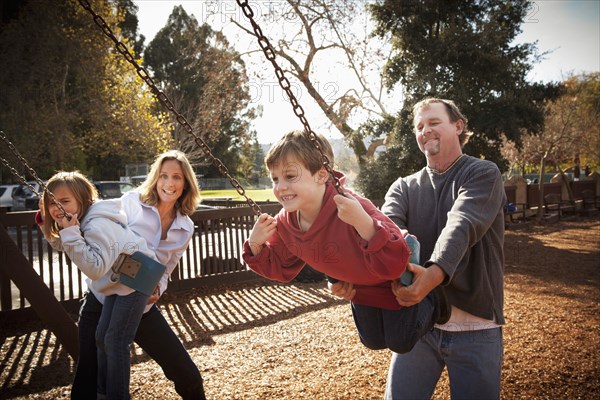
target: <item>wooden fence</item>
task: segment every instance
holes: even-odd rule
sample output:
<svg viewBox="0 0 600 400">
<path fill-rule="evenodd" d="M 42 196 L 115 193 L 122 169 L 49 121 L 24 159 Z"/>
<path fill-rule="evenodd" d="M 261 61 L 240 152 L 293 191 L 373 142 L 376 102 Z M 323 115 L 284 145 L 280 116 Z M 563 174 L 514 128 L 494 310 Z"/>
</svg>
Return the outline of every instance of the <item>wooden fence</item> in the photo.
<svg viewBox="0 0 600 400">
<path fill-rule="evenodd" d="M 256 217 L 250 207 L 228 208 L 198 211 L 191 217 L 195 224 L 195 231 L 189 246 L 172 275 L 168 290 L 173 291 L 188 289 L 201 284 L 216 284 L 257 278 L 256 274 L 248 269 L 241 257 L 243 243 L 248 236 Z M 18 261 L 14 256 L 8 255 L 7 248 L 16 246 L 58 301 L 69 311 L 76 311 L 80 300 L 86 290 L 85 277 L 64 253 L 53 250 L 45 240 L 34 221 L 35 211 L 0 213 L 0 229 L 5 229 L 8 235 L 3 235 L 0 244 L 3 254 L 2 261 L 13 265 Z M 0 317 L 18 313 L 27 314 L 32 312 L 29 302 L 22 292 L 8 276 L 4 267 L 0 269 Z M 276 203 L 260 204 L 262 211 L 274 215 L 282 207 Z"/>
<path fill-rule="evenodd" d="M 515 186 L 505 186 L 505 190 L 507 197 L 507 202 L 523 204 L 526 209 L 537 208 L 539 199 L 539 184 L 530 184 L 525 187 L 525 197 L 524 202 L 517 201 L 517 192 L 518 188 Z M 583 180 L 583 181 L 568 182 L 573 195 L 573 201 L 577 202 L 581 202 L 583 198 L 581 194 L 585 191 L 589 191 L 592 192 L 594 196 L 600 195 L 600 193 L 596 193 L 596 182 L 592 180 Z M 561 182 L 555 183 L 544 183 L 544 195 L 553 194 L 562 195 L 563 190 Z"/>
<path fill-rule="evenodd" d="M 216 200 L 211 204 L 220 208 L 197 211 L 191 218 L 195 224 L 195 232 L 188 248 L 171 276 L 169 291 L 176 291 L 192 288 L 202 284 L 218 284 L 258 278 L 256 274 L 248 269 L 241 257 L 243 243 L 248 236 L 256 218 L 251 208 L 244 203 L 227 200 Z M 11 265 L 26 263 L 33 269 L 64 308 L 70 311 L 76 311 L 80 300 L 86 290 L 85 277 L 80 271 L 63 253 L 53 250 L 45 240 L 34 221 L 35 211 L 0 213 L 0 228 L 8 233 L 0 238 L 0 260 Z M 32 313 L 29 301 L 5 272 L 9 269 L 2 266 L 0 270 L 0 316 L 19 312 Z M 537 206 L 538 191 L 537 185 L 527 185 L 527 203 L 522 205 L 527 209 Z M 576 197 L 584 190 L 592 188 L 595 196 L 597 195 L 593 181 L 572 183 L 572 190 Z M 278 203 L 260 203 L 261 211 L 274 215 L 282 208 Z M 516 187 L 505 186 L 508 202 L 515 202 Z M 545 184 L 545 193 L 560 193 L 560 184 Z M 16 246 L 19 254 L 15 256 L 6 249 Z M 375 205 L 380 207 L 384 200 L 374 200 Z M 26 260 L 15 260 L 24 256 Z"/>
</svg>

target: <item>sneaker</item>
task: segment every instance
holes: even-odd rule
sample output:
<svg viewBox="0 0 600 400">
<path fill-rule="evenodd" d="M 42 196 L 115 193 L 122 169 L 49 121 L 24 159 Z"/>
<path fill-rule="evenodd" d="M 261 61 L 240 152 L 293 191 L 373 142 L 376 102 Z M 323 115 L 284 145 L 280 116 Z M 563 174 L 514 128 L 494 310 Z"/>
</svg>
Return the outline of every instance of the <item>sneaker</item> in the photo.
<svg viewBox="0 0 600 400">
<path fill-rule="evenodd" d="M 449 321 L 451 314 L 451 307 L 448 302 L 447 297 L 444 290 L 441 286 L 437 286 L 434 290 L 437 300 L 437 305 L 439 309 L 439 315 L 437 320 L 435 323 L 439 325 L 443 325 Z"/>
</svg>

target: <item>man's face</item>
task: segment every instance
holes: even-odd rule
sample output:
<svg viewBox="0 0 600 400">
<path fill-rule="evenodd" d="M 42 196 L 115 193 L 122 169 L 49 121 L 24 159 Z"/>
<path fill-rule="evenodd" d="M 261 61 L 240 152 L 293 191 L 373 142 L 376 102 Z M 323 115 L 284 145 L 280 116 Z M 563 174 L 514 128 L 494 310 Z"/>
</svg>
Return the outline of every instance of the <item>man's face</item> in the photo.
<svg viewBox="0 0 600 400">
<path fill-rule="evenodd" d="M 454 157 L 457 150 L 461 151 L 459 136 L 462 132 L 464 125 L 462 120 L 451 122 L 444 103 L 432 103 L 422 109 L 415 118 L 415 131 L 418 145 L 421 151 L 429 158 L 437 158 Z"/>
</svg>

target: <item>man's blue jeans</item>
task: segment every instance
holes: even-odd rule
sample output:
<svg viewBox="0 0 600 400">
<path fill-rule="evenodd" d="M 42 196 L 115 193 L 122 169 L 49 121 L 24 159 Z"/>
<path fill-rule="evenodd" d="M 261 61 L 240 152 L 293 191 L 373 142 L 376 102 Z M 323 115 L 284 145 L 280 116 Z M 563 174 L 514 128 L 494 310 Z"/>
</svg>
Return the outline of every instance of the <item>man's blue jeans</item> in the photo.
<svg viewBox="0 0 600 400">
<path fill-rule="evenodd" d="M 448 368 L 451 395 L 451 399 L 500 399 L 501 370 L 503 354 L 502 327 L 484 330 L 454 332 L 444 331 L 436 328 L 422 338 L 409 353 L 403 354 L 393 353 L 387 380 L 385 398 L 387 400 L 409 399 L 414 400 L 431 398 L 444 367 Z"/>
<path fill-rule="evenodd" d="M 205 396 L 202 379 L 198 369 L 177 336 L 173 331 L 157 307 L 153 306 L 149 311 L 143 314 L 134 341 L 154 360 L 160 365 L 166 377 L 175 383 L 175 389 L 182 399 L 194 399 L 205 400 Z M 102 305 L 92 293 L 88 291 L 81 306 L 78 323 L 79 329 L 79 342 L 80 352 L 71 393 L 71 399 L 81 400 L 95 399 L 97 391 L 97 363 L 95 334 L 102 309 Z"/>
<path fill-rule="evenodd" d="M 149 296 L 143 293 L 135 291 L 127 296 L 110 295 L 106 297 L 96 332 L 96 338 L 98 369 L 98 393 L 108 398 L 117 400 L 130 398 L 129 390 L 130 374 L 130 346 L 133 341 L 145 307 L 148 301 Z"/>
</svg>

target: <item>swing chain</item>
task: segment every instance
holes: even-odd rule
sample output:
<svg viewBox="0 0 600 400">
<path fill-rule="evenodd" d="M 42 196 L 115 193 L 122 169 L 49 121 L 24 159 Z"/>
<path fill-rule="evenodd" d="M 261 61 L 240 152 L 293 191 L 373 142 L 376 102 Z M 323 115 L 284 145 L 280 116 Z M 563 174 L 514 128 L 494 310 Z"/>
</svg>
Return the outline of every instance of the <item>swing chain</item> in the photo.
<svg viewBox="0 0 600 400">
<path fill-rule="evenodd" d="M 53 193 L 49 191 L 43 181 L 40 179 L 35 171 L 18 151 L 14 145 L 0 129 L 0 137 L 7 145 L 13 154 L 17 157 L 19 161 L 27 170 L 27 171 L 39 185 L 42 190 L 42 193 L 38 193 L 33 186 L 28 183 L 25 177 L 20 174 L 16 169 L 9 164 L 7 160 L 1 157 L 0 158 L 2 162 L 19 180 L 24 185 L 41 199 L 44 191 L 48 194 L 52 201 L 70 222 L 72 215 L 66 212 L 60 203 L 56 199 Z"/>
<path fill-rule="evenodd" d="M 276 60 L 276 54 L 268 39 L 264 35 L 261 28 L 254 19 L 254 12 L 248 3 L 248 0 L 237 0 L 238 5 L 242 10 L 245 16 L 250 22 L 254 30 L 254 33 L 265 56 L 271 63 L 275 69 L 275 73 L 281 87 L 287 95 L 293 108 L 294 113 L 300 120 L 304 127 L 305 132 L 309 134 L 309 138 L 316 149 L 320 152 L 322 164 L 333 179 L 333 183 L 335 188 L 339 194 L 344 195 L 339 177 L 334 174 L 334 171 L 329 159 L 319 144 L 317 136 L 310 126 L 306 117 L 304 110 L 291 90 L 291 83 L 285 75 L 283 70 L 278 64 Z"/>
<path fill-rule="evenodd" d="M 229 171 L 222 161 L 213 154 L 210 148 L 205 141 L 194 133 L 191 126 L 184 116 L 177 111 L 173 103 L 164 92 L 157 87 L 154 81 L 146 69 L 137 62 L 125 44 L 118 39 L 103 17 L 96 13 L 87 0 L 79 0 L 80 5 L 93 16 L 93 20 L 101 29 L 105 36 L 109 38 L 114 44 L 117 51 L 135 68 L 138 75 L 150 88 L 152 92 L 167 109 L 174 114 L 177 122 L 182 125 L 186 132 L 193 137 L 194 141 L 210 159 L 213 165 L 218 168 L 219 172 L 228 179 L 239 195 L 243 196 L 256 215 L 259 216 L 262 212 L 258 204 L 247 195 L 245 190 L 236 178 L 230 175 Z"/>
</svg>

